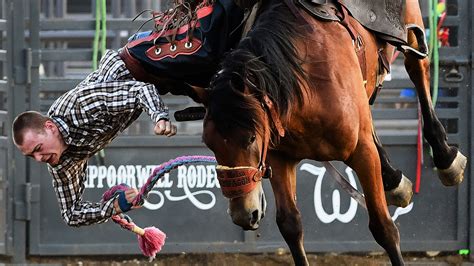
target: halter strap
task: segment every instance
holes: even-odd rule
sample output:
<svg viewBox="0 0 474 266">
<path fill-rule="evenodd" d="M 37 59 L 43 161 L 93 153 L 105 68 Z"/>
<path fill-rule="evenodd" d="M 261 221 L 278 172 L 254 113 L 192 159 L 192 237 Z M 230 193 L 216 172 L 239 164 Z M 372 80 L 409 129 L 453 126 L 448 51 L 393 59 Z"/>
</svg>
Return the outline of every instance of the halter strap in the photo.
<svg viewBox="0 0 474 266">
<path fill-rule="evenodd" d="M 263 176 L 263 172 L 257 168 L 253 167 L 229 167 L 218 165 L 216 168 L 217 176 L 223 195 L 228 198 L 235 198 L 240 197 L 247 194 L 253 190 L 261 180 Z"/>
<path fill-rule="evenodd" d="M 267 95 L 266 94 L 263 96 L 263 100 L 265 105 L 270 113 L 270 116 L 278 132 L 280 137 L 284 137 L 285 133 L 285 131 L 280 120 L 278 115 L 274 107 L 273 103 Z"/>
</svg>

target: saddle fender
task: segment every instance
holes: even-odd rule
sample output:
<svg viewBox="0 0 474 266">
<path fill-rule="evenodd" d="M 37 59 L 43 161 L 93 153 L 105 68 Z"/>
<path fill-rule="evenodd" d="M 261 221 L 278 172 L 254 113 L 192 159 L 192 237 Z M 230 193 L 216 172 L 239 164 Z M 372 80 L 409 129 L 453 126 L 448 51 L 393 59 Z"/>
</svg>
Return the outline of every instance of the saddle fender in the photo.
<svg viewBox="0 0 474 266">
<path fill-rule="evenodd" d="M 407 32 L 404 24 L 405 18 L 405 12 L 406 4 L 405 0 L 337 0 L 349 10 L 352 16 L 367 28 L 376 32 L 384 34 L 394 38 L 401 42 L 406 43 L 407 39 Z"/>
</svg>

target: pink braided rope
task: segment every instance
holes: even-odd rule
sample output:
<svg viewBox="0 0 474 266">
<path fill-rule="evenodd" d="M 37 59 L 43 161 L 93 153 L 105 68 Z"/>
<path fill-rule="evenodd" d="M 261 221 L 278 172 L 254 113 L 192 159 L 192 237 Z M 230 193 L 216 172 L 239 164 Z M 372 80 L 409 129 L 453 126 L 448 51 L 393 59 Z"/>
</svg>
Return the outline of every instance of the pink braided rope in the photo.
<svg viewBox="0 0 474 266">
<path fill-rule="evenodd" d="M 149 227 L 142 229 L 132 222 L 131 218 L 122 212 L 121 214 L 111 216 L 112 220 L 123 228 L 137 234 L 138 238 L 139 246 L 143 254 L 151 259 L 155 258 L 157 252 L 159 252 L 164 244 L 166 236 L 162 231 L 154 227 Z M 143 204 L 144 200 L 159 179 L 166 173 L 184 164 L 201 162 L 214 163 L 216 162 L 215 158 L 211 156 L 205 156 L 198 155 L 194 156 L 181 156 L 164 163 L 155 168 L 143 186 L 132 204 L 135 206 Z M 103 200 L 109 200 L 115 196 L 118 191 L 125 191 L 130 188 L 125 184 L 121 184 L 112 187 L 103 194 Z"/>
<path fill-rule="evenodd" d="M 143 201 L 159 179 L 165 174 L 178 167 L 185 164 L 203 162 L 212 163 L 216 163 L 216 158 L 211 156 L 197 155 L 192 156 L 182 156 L 168 161 L 160 165 L 155 168 L 150 176 L 145 183 L 141 188 L 140 191 L 132 204 L 135 206 L 138 205 L 142 205 Z"/>
<path fill-rule="evenodd" d="M 127 230 L 132 231 L 136 225 L 132 222 L 130 222 L 126 219 L 122 217 L 124 216 L 118 215 L 114 215 L 110 218 L 112 218 L 112 220 L 123 228 Z"/>
</svg>

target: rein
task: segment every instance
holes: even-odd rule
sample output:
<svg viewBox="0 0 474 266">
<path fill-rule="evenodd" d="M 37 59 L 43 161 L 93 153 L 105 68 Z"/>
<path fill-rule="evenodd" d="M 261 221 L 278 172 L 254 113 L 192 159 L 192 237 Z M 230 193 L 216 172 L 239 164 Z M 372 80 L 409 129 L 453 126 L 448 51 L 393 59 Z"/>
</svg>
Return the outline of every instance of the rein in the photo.
<svg viewBox="0 0 474 266">
<path fill-rule="evenodd" d="M 113 221 L 124 229 L 131 231 L 137 235 L 140 249 L 145 256 L 149 257 L 151 261 L 161 249 L 165 242 L 166 234 L 157 228 L 153 227 L 142 228 L 135 224 L 129 216 L 124 213 L 120 213 L 112 216 L 111 218 Z M 216 158 L 209 156 L 203 156 L 197 155 L 195 156 L 181 156 L 164 163 L 155 168 L 145 183 L 141 188 L 138 194 L 132 203 L 123 202 L 129 210 L 133 206 L 139 206 L 143 205 L 145 200 L 150 192 L 161 177 L 172 170 L 182 165 L 192 163 L 216 163 Z M 118 198 L 120 205 L 120 196 L 130 187 L 125 184 L 121 184 L 112 187 L 103 194 L 102 198 L 103 202 L 108 201 L 114 198 Z"/>
</svg>

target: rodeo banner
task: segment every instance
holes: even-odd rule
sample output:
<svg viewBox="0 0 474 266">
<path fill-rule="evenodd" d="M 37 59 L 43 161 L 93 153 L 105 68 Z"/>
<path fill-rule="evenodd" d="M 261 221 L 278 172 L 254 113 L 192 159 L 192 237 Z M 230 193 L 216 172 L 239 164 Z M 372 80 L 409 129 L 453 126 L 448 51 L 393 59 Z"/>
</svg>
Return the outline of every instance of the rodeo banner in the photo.
<svg viewBox="0 0 474 266">
<path fill-rule="evenodd" d="M 178 167 L 175 174 L 167 173 L 156 183 L 155 187 L 150 193 L 143 207 L 149 210 L 159 210 L 168 202 L 188 201 L 196 208 L 202 210 L 208 210 L 215 207 L 217 199 L 224 200 L 215 188 L 220 188 L 214 165 L 184 165 Z M 311 163 L 304 163 L 298 168 L 302 171 L 314 176 L 313 206 L 316 217 L 323 223 L 328 224 L 337 221 L 344 223 L 350 223 L 354 218 L 359 207 L 356 200 L 349 197 L 335 187 L 332 191 L 323 191 L 323 182 L 333 183 L 332 177 L 327 173 L 325 167 L 319 167 Z M 88 181 L 85 188 L 96 189 L 109 188 L 124 183 L 131 187 L 140 189 L 158 165 L 111 165 L 107 166 L 89 165 L 88 170 Z M 404 208 L 397 207 L 392 217 L 393 220 L 411 211 L 414 203 L 413 202 Z M 344 171 L 348 180 L 352 186 L 358 189 L 355 173 L 347 166 Z M 341 204 L 344 200 L 350 202 L 347 209 L 341 209 Z M 332 195 L 329 200 L 322 196 L 326 194 Z M 172 193 L 178 191 L 176 195 Z"/>
</svg>

